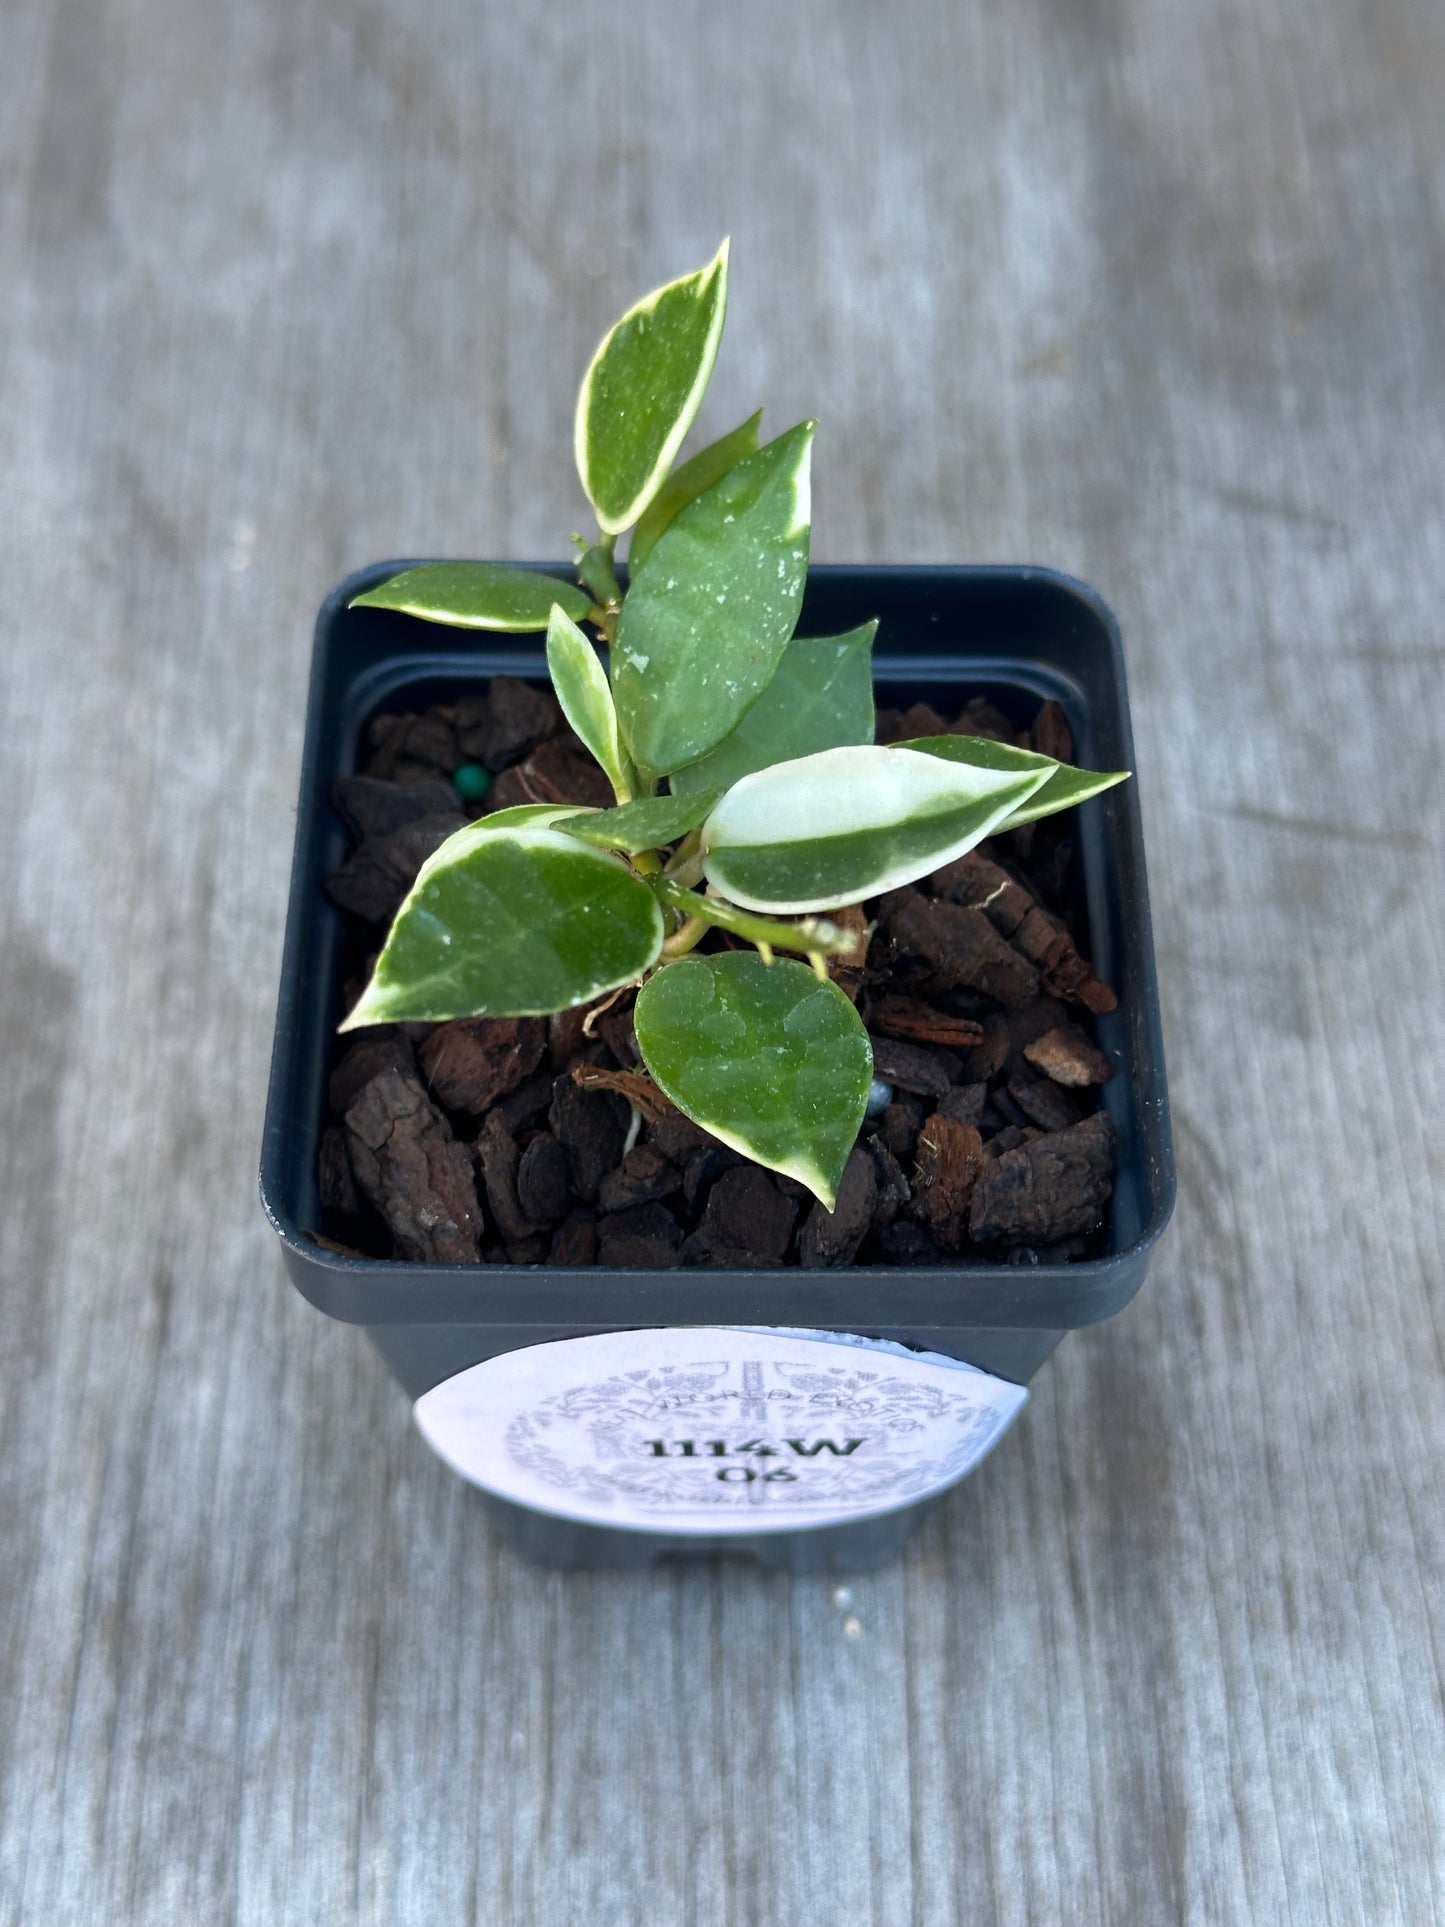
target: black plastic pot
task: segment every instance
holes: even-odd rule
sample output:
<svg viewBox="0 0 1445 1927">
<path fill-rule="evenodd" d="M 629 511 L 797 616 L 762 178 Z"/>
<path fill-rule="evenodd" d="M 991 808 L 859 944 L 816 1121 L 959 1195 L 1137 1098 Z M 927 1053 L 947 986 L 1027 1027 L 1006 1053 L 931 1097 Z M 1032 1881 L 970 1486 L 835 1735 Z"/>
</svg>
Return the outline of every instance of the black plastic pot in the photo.
<svg viewBox="0 0 1445 1927">
<path fill-rule="evenodd" d="M 408 563 L 394 561 L 361 571 L 334 590 L 318 616 L 284 957 L 261 1169 L 261 1194 L 295 1287 L 328 1316 L 362 1327 L 412 1398 L 487 1358 L 571 1336 L 658 1327 L 800 1328 L 858 1334 L 961 1360 L 1022 1386 L 1069 1331 L 1113 1316 L 1137 1293 L 1173 1205 L 1175 1181 L 1137 784 L 1124 784 L 1079 809 L 1077 828 L 1091 961 L 1119 994 L 1119 1011 L 1098 1020 L 1099 1043 L 1121 1066 L 1103 1093 L 1117 1132 L 1117 1177 L 1104 1256 L 1063 1266 L 675 1272 L 413 1264 L 334 1255 L 307 1234 L 324 1230 L 315 1179 L 329 1055 L 340 1010 L 345 932 L 322 887 L 346 853 L 345 831 L 329 800 L 333 778 L 353 769 L 365 724 L 379 711 L 421 709 L 496 673 L 546 676 L 540 638 L 485 637 L 345 604 Z M 801 634 L 830 634 L 877 615 L 876 677 L 880 702 L 901 705 L 924 698 L 946 713 L 979 692 L 1024 719 L 1047 696 L 1063 704 L 1083 766 L 1134 767 L 1120 635 L 1110 611 L 1088 588 L 1055 573 L 1025 568 L 878 568 L 817 566 L 810 573 Z M 720 1536 L 612 1529 L 530 1509 L 484 1493 L 493 1524 L 529 1556 L 568 1566 L 645 1566 L 660 1557 L 725 1551 L 793 1569 L 856 1569 L 883 1562 L 898 1550 L 935 1498 L 843 1524 Z"/>
</svg>

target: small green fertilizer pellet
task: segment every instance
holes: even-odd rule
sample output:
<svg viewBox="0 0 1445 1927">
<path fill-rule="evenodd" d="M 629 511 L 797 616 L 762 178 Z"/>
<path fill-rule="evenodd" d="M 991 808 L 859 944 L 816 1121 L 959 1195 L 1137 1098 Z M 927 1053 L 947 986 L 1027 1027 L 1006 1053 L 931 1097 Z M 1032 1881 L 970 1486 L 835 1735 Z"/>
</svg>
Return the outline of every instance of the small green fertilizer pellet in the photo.
<svg viewBox="0 0 1445 1927">
<path fill-rule="evenodd" d="M 465 802 L 476 803 L 483 799 L 491 786 L 492 779 L 490 774 L 480 763 L 468 762 L 457 767 L 452 780 L 459 795 Z"/>
</svg>

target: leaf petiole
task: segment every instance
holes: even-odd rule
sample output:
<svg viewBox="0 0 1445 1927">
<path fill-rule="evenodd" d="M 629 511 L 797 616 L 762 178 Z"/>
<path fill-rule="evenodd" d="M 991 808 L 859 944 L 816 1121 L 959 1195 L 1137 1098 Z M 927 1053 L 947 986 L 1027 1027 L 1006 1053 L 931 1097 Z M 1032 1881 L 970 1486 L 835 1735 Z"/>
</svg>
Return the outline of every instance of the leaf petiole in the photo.
<svg viewBox="0 0 1445 1927">
<path fill-rule="evenodd" d="M 701 826 L 688 834 L 678 845 L 664 865 L 664 874 L 682 887 L 690 888 L 702 880 L 704 860 L 701 850 Z"/>
<path fill-rule="evenodd" d="M 785 949 L 809 956 L 854 955 L 859 947 L 858 934 L 822 918 L 808 917 L 789 924 L 747 912 L 714 897 L 702 897 L 666 875 L 647 879 L 660 901 L 685 916 L 684 931 L 693 920 L 722 928 L 758 946 L 765 956 L 772 949 Z M 668 954 L 683 954 L 680 947 Z M 693 937 L 688 949 L 699 939 Z"/>
<path fill-rule="evenodd" d="M 673 961 L 690 953 L 708 932 L 710 926 L 703 917 L 694 915 L 687 918 L 672 935 L 665 939 L 661 951 L 661 960 Z"/>
<path fill-rule="evenodd" d="M 579 578 L 595 599 L 602 616 L 615 620 L 623 599 L 623 592 L 616 576 L 613 561 L 616 536 L 600 535 L 597 543 L 583 548 L 577 567 Z"/>
</svg>

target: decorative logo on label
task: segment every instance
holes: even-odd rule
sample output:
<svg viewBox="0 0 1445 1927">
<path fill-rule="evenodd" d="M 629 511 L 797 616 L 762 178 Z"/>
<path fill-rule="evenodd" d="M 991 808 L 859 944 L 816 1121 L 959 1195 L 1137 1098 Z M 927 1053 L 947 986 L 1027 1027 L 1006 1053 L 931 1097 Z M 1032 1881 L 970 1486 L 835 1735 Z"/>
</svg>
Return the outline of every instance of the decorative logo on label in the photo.
<svg viewBox="0 0 1445 1927">
<path fill-rule="evenodd" d="M 419 1427 L 432 1447 L 464 1477 L 516 1503 L 590 1523 L 679 1534 L 726 1535 L 839 1523 L 914 1502 L 948 1487 L 980 1461 L 1028 1397 L 1024 1389 L 956 1361 L 838 1334 L 718 1327 L 616 1332 L 541 1344 L 484 1361 L 427 1392 L 414 1408 Z"/>
</svg>

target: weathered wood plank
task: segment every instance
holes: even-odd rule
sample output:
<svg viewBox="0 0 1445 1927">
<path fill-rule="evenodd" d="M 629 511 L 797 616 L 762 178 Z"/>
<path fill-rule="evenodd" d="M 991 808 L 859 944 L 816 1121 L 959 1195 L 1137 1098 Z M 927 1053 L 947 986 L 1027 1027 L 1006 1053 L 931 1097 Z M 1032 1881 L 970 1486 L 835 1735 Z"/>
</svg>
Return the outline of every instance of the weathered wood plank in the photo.
<svg viewBox="0 0 1445 1927">
<path fill-rule="evenodd" d="M 453 0 L 195 9 L 167 0 L 10 0 L 0 155 L 6 558 L 0 697 L 10 833 L 0 840 L 1 1257 L 0 1924 L 317 1921 L 1072 1922 L 1445 1919 L 1440 1168 L 1442 496 L 1442 24 L 1424 1 L 952 6 L 586 4 L 487 13 Z M 360 1336 L 317 1319 L 284 1286 L 252 1193 L 314 604 L 345 569 L 387 553 L 554 554 L 582 510 L 568 463 L 573 384 L 596 334 L 627 297 L 707 252 L 732 229 L 736 295 L 708 419 L 821 417 L 816 554 L 833 559 L 1035 559 L 1074 570 L 1111 596 L 1127 627 L 1181 1152 L 1180 1218 L 1147 1292 L 1123 1318 L 1064 1345 L 1020 1425 L 893 1571 L 835 1586 L 722 1568 L 569 1579 L 525 1569 L 486 1535 L 477 1501 L 429 1457 Z"/>
</svg>

